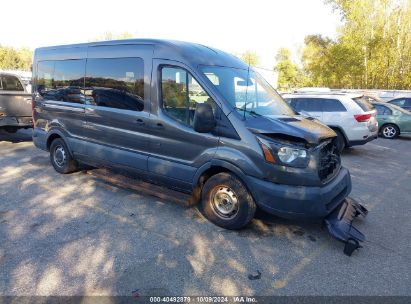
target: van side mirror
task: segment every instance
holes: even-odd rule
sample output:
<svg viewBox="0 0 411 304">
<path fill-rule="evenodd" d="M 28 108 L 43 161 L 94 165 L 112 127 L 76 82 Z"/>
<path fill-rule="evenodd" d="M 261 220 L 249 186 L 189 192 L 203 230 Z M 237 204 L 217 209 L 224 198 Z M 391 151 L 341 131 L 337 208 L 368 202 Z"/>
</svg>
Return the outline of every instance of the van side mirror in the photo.
<svg viewBox="0 0 411 304">
<path fill-rule="evenodd" d="M 206 133 L 210 132 L 214 129 L 216 125 L 216 121 L 211 105 L 207 103 L 197 103 L 194 115 L 193 127 L 196 132 L 202 133 Z"/>
</svg>

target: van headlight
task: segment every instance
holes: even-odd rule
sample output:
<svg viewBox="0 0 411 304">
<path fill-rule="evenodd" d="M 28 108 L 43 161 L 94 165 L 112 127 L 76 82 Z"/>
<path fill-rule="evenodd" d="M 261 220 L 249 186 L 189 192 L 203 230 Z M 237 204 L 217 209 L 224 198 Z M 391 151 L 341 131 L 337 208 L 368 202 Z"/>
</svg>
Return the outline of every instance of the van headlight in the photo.
<svg viewBox="0 0 411 304">
<path fill-rule="evenodd" d="M 304 167 L 307 165 L 308 155 L 306 150 L 284 146 L 280 148 L 279 148 L 277 152 L 278 157 L 283 164 L 288 164 L 294 166 L 301 167 L 299 166 Z"/>
</svg>

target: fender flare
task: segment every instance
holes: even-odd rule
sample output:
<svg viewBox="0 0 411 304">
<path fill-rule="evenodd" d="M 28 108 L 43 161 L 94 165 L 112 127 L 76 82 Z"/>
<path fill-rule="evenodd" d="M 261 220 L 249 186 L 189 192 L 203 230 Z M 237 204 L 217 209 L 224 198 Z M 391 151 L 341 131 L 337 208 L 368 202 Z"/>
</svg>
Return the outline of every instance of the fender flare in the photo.
<svg viewBox="0 0 411 304">
<path fill-rule="evenodd" d="M 250 192 L 251 192 L 249 188 L 247 186 L 247 177 L 245 173 L 239 168 L 233 164 L 227 161 L 219 159 L 211 159 L 213 160 L 209 161 L 201 166 L 196 172 L 193 179 L 192 183 L 193 187 L 197 186 L 200 180 L 200 178 L 203 174 L 205 172 L 209 169 L 213 167 L 220 167 L 225 169 L 235 174 L 242 182 L 247 188 Z"/>
</svg>

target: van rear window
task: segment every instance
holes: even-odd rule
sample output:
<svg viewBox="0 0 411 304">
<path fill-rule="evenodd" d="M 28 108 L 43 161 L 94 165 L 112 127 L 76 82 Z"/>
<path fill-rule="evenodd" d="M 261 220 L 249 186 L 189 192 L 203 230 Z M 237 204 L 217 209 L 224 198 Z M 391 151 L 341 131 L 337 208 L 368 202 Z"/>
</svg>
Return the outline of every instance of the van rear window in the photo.
<svg viewBox="0 0 411 304">
<path fill-rule="evenodd" d="M 366 98 L 362 96 L 363 97 L 359 97 L 353 98 L 354 102 L 356 102 L 357 105 L 360 106 L 361 109 L 366 112 L 371 111 L 373 111 L 375 108 L 373 104 L 369 102 Z"/>
<path fill-rule="evenodd" d="M 84 103 L 84 94 L 82 93 L 82 89 L 84 82 L 85 65 L 86 59 L 75 59 L 73 60 L 39 61 L 37 69 L 38 69 L 36 87 L 35 89 L 43 99 L 48 100 L 58 101 L 72 103 Z"/>
</svg>

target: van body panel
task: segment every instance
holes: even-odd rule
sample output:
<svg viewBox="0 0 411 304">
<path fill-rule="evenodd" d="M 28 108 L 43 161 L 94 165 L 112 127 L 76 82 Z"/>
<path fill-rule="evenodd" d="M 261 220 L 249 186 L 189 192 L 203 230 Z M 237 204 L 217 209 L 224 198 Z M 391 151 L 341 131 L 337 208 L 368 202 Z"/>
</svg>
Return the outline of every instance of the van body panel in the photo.
<svg viewBox="0 0 411 304">
<path fill-rule="evenodd" d="M 94 159 L 95 157 L 99 163 L 106 164 L 111 167 L 118 168 L 127 167 L 131 169 L 135 169 L 140 170 L 143 172 L 147 171 L 147 162 L 148 156 L 144 154 L 133 151 L 122 149 L 118 147 L 109 146 L 95 143 L 91 142 L 84 143 L 84 141 L 76 139 L 69 140 L 74 151 L 76 146 L 78 152 L 74 152 L 75 156 L 77 155 L 81 161 L 83 155 L 84 156 L 93 155 Z"/>
<path fill-rule="evenodd" d="M 33 144 L 38 148 L 43 150 L 48 151 L 47 142 L 48 136 L 49 136 L 47 132 L 38 128 L 34 128 L 32 134 Z"/>
<path fill-rule="evenodd" d="M 146 124 L 149 119 L 149 113 L 107 108 L 87 105 L 86 108 L 86 124 L 84 128 L 85 139 L 91 143 L 96 144 L 87 146 L 87 154 L 95 154 L 97 158 L 104 156 L 103 160 L 105 159 L 111 162 L 115 163 L 118 158 L 116 150 L 121 154 L 120 150 L 126 150 L 137 154 L 146 155 L 148 152 L 150 135 L 148 126 Z M 143 163 L 136 165 L 138 168 L 147 170 L 147 157 L 143 155 L 140 159 L 144 159 Z M 96 146 L 95 145 L 99 146 L 98 153 L 94 150 Z M 140 126 L 139 121 L 146 122 Z M 105 153 L 111 151 L 114 153 Z"/>
<path fill-rule="evenodd" d="M 83 131 L 86 124 L 84 109 L 84 105 L 47 100 L 46 100 L 40 104 L 41 111 L 37 111 L 38 127 L 42 129 L 50 134 L 55 133 L 55 130 L 60 130 L 68 140 L 79 138 L 85 139 L 84 136 Z M 76 153 L 79 146 L 75 145 L 71 147 L 73 152 Z"/>
</svg>

